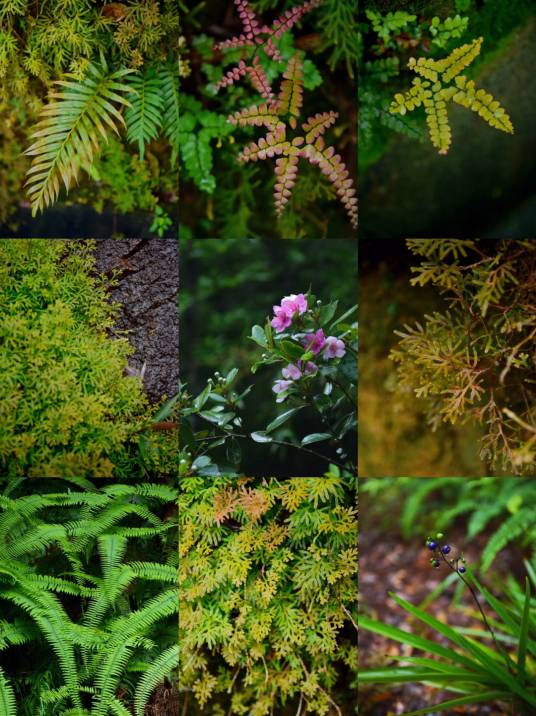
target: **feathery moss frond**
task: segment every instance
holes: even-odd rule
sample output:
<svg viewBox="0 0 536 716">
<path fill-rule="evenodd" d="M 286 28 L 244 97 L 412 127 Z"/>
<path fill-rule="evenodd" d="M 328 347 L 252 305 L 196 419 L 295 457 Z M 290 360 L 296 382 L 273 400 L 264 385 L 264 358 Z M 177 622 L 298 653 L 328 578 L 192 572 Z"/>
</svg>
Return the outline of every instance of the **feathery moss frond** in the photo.
<svg viewBox="0 0 536 716">
<path fill-rule="evenodd" d="M 24 153 L 34 157 L 26 182 L 34 216 L 41 210 L 54 203 L 58 198 L 62 180 L 67 191 L 77 179 L 80 167 L 89 165 L 100 148 L 99 140 L 108 141 L 109 130 L 119 134 L 118 124 L 126 124 L 118 106 L 129 106 L 129 102 L 122 96 L 132 91 L 130 86 L 120 80 L 133 71 L 124 68 L 111 73 L 103 59 L 100 65 L 90 63 L 86 77 L 81 81 L 72 74 L 67 74 L 65 79 L 54 82 L 62 88 L 49 94 L 50 101 L 44 107 L 32 138 L 36 140 Z"/>
</svg>

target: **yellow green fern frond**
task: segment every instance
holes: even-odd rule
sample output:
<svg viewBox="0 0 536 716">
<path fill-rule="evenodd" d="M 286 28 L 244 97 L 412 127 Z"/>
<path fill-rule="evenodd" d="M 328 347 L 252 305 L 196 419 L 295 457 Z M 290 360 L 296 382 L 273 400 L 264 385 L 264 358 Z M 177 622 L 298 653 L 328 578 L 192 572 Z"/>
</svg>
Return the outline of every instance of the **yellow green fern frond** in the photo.
<svg viewBox="0 0 536 716">
<path fill-rule="evenodd" d="M 453 101 L 477 113 L 491 126 L 508 133 L 513 133 L 513 126 L 509 116 L 497 100 L 495 100 L 491 94 L 482 89 L 476 89 L 474 81 L 467 81 L 466 76 L 460 76 L 456 78 L 456 84 L 459 89 L 452 96 Z"/>
<path fill-rule="evenodd" d="M 283 79 L 280 94 L 278 98 L 278 114 L 284 115 L 289 113 L 297 117 L 300 113 L 300 109 L 302 105 L 303 97 L 302 83 L 303 79 L 302 60 L 298 52 L 290 60 L 288 66 L 283 75 Z"/>
<path fill-rule="evenodd" d="M 106 64 L 90 64 L 86 77 L 81 81 L 71 74 L 66 74 L 66 79 L 57 81 L 61 91 L 52 91 L 49 95 L 50 100 L 41 111 L 41 117 L 31 138 L 37 140 L 24 152 L 33 157 L 26 184 L 34 215 L 57 200 L 62 180 L 67 191 L 77 178 L 80 167 L 89 165 L 100 148 L 100 140 L 108 141 L 110 131 L 119 133 L 118 124 L 126 125 L 119 107 L 130 105 L 123 95 L 132 91 L 131 87 L 120 80 L 133 70 L 123 69 L 110 73 Z"/>
<path fill-rule="evenodd" d="M 474 81 L 468 81 L 466 76 L 460 74 L 480 53 L 483 38 L 480 37 L 453 50 L 447 58 L 436 60 L 429 58 L 410 58 L 407 66 L 419 76 L 413 79 L 412 86 L 406 93 L 396 93 L 389 109 L 390 113 L 404 115 L 423 105 L 425 110 L 427 124 L 431 141 L 440 154 L 446 154 L 451 144 L 451 132 L 447 112 L 447 103 L 452 101 L 474 111 L 492 127 L 508 133 L 513 133 L 514 129 L 511 121 L 506 111 L 492 95 L 484 90 L 476 88 Z"/>
</svg>

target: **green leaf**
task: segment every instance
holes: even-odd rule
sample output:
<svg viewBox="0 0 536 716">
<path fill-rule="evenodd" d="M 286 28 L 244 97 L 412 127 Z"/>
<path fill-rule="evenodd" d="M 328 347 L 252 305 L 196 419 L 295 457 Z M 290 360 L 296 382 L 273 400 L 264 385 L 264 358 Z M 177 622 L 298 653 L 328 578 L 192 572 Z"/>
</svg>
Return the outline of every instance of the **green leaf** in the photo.
<svg viewBox="0 0 536 716">
<path fill-rule="evenodd" d="M 227 458 L 232 465 L 237 465 L 240 463 L 242 456 L 242 451 L 239 442 L 236 438 L 232 437 L 227 443 L 226 450 L 226 454 Z"/>
<path fill-rule="evenodd" d="M 270 432 L 278 428 L 288 420 L 304 406 L 300 406 L 296 408 L 292 408 L 281 414 L 267 425 L 266 432 Z"/>
<path fill-rule="evenodd" d="M 264 329 L 258 325 L 254 325 L 252 328 L 251 339 L 264 348 L 268 347 L 266 335 Z"/>
<path fill-rule="evenodd" d="M 340 323 L 346 320 L 353 313 L 357 311 L 357 305 L 355 305 L 349 309 L 331 324 L 330 329 L 331 330 Z"/>
<path fill-rule="evenodd" d="M 325 433 L 314 433 L 306 436 L 302 439 L 301 444 L 303 446 L 314 443 L 326 440 L 332 439 L 332 435 Z"/>
<path fill-rule="evenodd" d="M 400 716 L 427 716 L 433 709 L 433 712 L 443 711 L 447 709 L 452 709 L 460 706 L 477 703 L 491 702 L 497 700 L 509 700 L 510 694 L 499 691 L 479 691 L 478 693 L 447 700 L 434 705 L 430 705 L 425 708 L 410 712 L 406 712 Z"/>
<path fill-rule="evenodd" d="M 326 326 L 332 319 L 336 312 L 338 305 L 338 300 L 335 300 L 324 306 L 320 310 L 320 316 L 319 321 L 322 326 Z"/>
<path fill-rule="evenodd" d="M 232 368 L 228 373 L 225 379 L 225 386 L 228 387 L 232 384 L 238 373 L 238 369 L 236 368 Z"/>
<path fill-rule="evenodd" d="M 292 363 L 300 360 L 304 352 L 303 346 L 299 344 L 289 340 L 284 340 L 278 343 L 277 347 L 287 360 Z"/>
<path fill-rule="evenodd" d="M 195 409 L 198 410 L 203 407 L 207 400 L 212 390 L 211 385 L 207 385 L 199 395 L 194 399 L 193 404 Z"/>
<path fill-rule="evenodd" d="M 524 604 L 521 622 L 521 626 L 519 632 L 519 639 L 517 660 L 518 668 L 518 677 L 522 684 L 525 680 L 525 671 L 527 644 L 530 613 L 530 600 L 531 596 L 530 591 L 530 583 L 527 577 L 525 579 L 525 595 Z"/>
<path fill-rule="evenodd" d="M 251 437 L 255 442 L 262 443 L 267 443 L 272 442 L 273 438 L 270 436 L 264 431 L 258 431 L 251 433 Z"/>
</svg>

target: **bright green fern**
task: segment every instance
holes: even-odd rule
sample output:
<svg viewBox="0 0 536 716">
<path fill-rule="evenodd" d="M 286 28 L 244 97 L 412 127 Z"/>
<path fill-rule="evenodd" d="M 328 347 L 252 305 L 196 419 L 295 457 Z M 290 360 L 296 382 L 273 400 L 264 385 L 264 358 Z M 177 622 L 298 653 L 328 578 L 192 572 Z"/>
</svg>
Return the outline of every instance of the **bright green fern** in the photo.
<svg viewBox="0 0 536 716">
<path fill-rule="evenodd" d="M 138 144 L 140 158 L 143 159 L 144 155 L 145 145 L 157 137 L 163 121 L 164 100 L 162 94 L 160 77 L 152 67 L 147 67 L 143 73 L 132 75 L 129 79 L 129 83 L 135 92 L 130 96 L 130 104 L 125 113 L 125 119 L 127 126 L 127 138 L 130 142 Z"/>
</svg>

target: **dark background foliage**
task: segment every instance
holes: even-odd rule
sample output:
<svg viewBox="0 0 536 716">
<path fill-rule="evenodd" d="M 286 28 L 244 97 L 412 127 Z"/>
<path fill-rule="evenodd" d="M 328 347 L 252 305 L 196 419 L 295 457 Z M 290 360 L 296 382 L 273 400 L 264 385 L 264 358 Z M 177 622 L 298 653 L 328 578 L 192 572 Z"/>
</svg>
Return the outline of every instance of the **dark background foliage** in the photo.
<svg viewBox="0 0 536 716">
<path fill-rule="evenodd" d="M 197 394 L 216 370 L 224 375 L 233 367 L 239 368 L 237 383 L 239 389 L 254 383 L 254 390 L 245 398 L 244 425 L 252 425 L 251 430 L 262 430 L 284 407 L 276 404 L 271 387 L 280 370 L 280 366 L 262 368 L 253 376 L 250 369 L 262 350 L 248 337 L 254 324 L 264 324 L 265 318 L 284 295 L 307 291 L 310 285 L 317 298 L 325 303 L 338 298 L 341 313 L 356 303 L 357 249 L 353 242 L 342 240 L 283 243 L 255 239 L 243 240 L 230 239 L 226 240 L 180 240 L 181 267 L 180 318 L 180 378 L 191 394 Z M 268 446 L 251 443 L 251 447 L 244 451 L 243 469 L 249 474 L 274 474 L 274 469 L 281 471 L 282 459 L 289 475 L 321 474 L 327 463 L 322 462 L 319 470 L 318 460 L 297 450 L 280 447 L 276 456 Z M 304 415 L 288 422 L 291 437 L 299 424 L 301 435 L 307 428 Z"/>
</svg>

